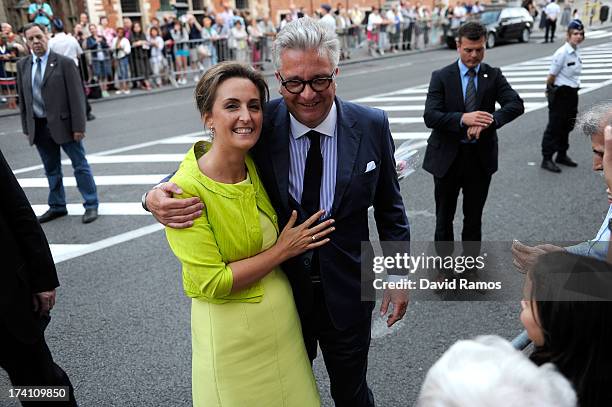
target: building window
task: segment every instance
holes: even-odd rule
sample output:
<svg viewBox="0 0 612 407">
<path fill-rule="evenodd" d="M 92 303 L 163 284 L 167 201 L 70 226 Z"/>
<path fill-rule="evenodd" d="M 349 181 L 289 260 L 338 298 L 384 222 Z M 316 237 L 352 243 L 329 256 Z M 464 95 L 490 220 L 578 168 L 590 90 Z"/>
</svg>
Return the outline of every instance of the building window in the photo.
<svg viewBox="0 0 612 407">
<path fill-rule="evenodd" d="M 249 9 L 249 1 L 247 0 L 235 0 L 236 9 Z"/>
<path fill-rule="evenodd" d="M 204 10 L 204 4 L 203 0 L 193 0 L 191 1 L 192 5 L 192 10 L 195 11 L 200 11 Z"/>
<path fill-rule="evenodd" d="M 140 9 L 139 0 L 121 0 L 121 8 L 123 13 L 140 13 Z"/>
</svg>

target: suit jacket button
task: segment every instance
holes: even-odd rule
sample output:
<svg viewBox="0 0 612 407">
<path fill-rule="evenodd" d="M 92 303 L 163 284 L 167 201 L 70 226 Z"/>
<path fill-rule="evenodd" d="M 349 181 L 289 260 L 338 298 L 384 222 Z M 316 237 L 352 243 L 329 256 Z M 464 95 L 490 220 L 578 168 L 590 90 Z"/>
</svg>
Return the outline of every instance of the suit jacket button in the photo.
<svg viewBox="0 0 612 407">
<path fill-rule="evenodd" d="M 311 263 L 311 260 L 309 258 L 305 258 L 303 261 L 304 266 L 309 267 Z"/>
</svg>

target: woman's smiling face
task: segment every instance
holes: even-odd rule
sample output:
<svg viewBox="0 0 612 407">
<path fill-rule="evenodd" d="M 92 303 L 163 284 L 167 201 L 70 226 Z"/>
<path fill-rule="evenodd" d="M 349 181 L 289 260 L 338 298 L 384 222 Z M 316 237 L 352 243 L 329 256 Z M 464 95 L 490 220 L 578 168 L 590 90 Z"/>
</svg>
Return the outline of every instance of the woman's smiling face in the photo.
<svg viewBox="0 0 612 407">
<path fill-rule="evenodd" d="M 263 106 L 261 106 L 260 95 L 256 85 L 249 79 L 236 77 L 228 79 L 221 83 L 217 89 L 211 114 L 205 114 L 205 126 L 214 128 L 215 135 L 213 142 L 219 146 L 247 151 L 255 145 L 260 136 L 263 120 Z"/>
</svg>

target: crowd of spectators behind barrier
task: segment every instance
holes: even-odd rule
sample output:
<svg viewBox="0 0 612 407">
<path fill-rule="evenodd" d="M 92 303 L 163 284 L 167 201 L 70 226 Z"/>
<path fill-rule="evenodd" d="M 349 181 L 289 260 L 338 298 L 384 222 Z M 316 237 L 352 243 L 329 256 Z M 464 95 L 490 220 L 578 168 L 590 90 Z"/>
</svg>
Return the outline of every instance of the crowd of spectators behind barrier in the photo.
<svg viewBox="0 0 612 407">
<path fill-rule="evenodd" d="M 143 27 L 140 23 L 124 17 L 120 27 L 110 27 L 108 18 L 102 17 L 97 24 L 90 22 L 87 14 L 81 14 L 70 35 L 77 39 L 82 49 L 79 64 L 89 99 L 108 97 L 110 91 L 128 94 L 135 88 L 150 90 L 155 87 L 186 85 L 190 79 L 196 82 L 209 67 L 224 60 L 235 60 L 251 64 L 257 69 L 263 70 L 270 63 L 271 45 L 277 33 L 288 21 L 308 15 L 303 9 L 294 6 L 275 24 L 270 17 L 253 18 L 248 11 L 233 10 L 227 3 L 223 3 L 222 10 L 216 13 L 205 8 L 203 15 L 186 14 L 179 17 L 169 13 L 160 18 L 153 18 L 148 26 Z M 421 49 L 441 44 L 448 30 L 459 26 L 471 16 L 486 9 L 477 1 L 469 1 L 447 6 L 439 4 L 432 8 L 419 2 L 414 3 L 406 2 L 394 3 L 388 9 L 374 7 L 370 10 L 357 6 L 347 9 L 340 2 L 334 7 L 322 3 L 315 16 L 336 32 L 341 42 L 341 59 L 350 59 L 359 48 L 366 49 L 370 57 L 414 49 Z M 3 23 L 0 38 L 0 72 L 1 106 L 11 109 L 17 109 L 15 82 L 17 60 L 29 52 L 22 31 L 15 31 L 9 23 Z M 49 27 L 53 24 L 53 11 L 49 5 L 40 1 L 30 4 L 30 20 L 41 22 Z M 523 5 L 536 20 L 540 16 L 539 28 L 545 28 L 546 20 L 543 12 L 546 0 L 524 0 Z M 570 0 L 564 4 L 560 20 L 560 25 L 566 25 L 573 18 L 582 17 Z M 598 0 L 592 8 L 590 20 L 598 14 Z"/>
</svg>

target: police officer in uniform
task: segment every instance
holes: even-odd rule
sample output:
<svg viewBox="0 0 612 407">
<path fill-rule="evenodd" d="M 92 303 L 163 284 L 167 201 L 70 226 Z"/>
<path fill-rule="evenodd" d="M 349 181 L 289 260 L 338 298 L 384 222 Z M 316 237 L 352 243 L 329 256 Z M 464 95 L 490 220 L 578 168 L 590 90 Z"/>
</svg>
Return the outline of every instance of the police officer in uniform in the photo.
<svg viewBox="0 0 612 407">
<path fill-rule="evenodd" d="M 578 100 L 578 92 L 580 84 L 580 75 L 582 67 L 582 62 L 578 50 L 578 45 L 584 41 L 584 26 L 580 20 L 573 20 L 568 24 L 566 43 L 554 53 L 546 83 L 546 94 L 548 99 L 549 121 L 543 136 L 542 145 L 543 160 L 541 167 L 556 174 L 562 172 L 557 164 L 573 167 L 578 165 L 566 154 L 569 147 L 568 139 L 569 133 L 573 130 L 577 114 Z M 556 152 L 556 158 L 553 162 L 553 156 Z"/>
</svg>

